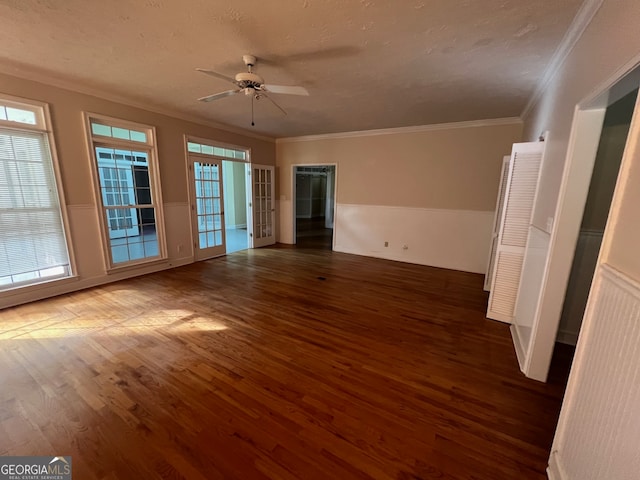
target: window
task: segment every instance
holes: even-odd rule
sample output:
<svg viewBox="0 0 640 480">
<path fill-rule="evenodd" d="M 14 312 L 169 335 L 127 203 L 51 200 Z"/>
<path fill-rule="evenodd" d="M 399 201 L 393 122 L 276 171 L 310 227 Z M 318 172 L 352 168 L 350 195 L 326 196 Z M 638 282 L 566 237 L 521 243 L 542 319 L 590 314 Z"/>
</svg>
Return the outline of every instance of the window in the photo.
<svg viewBox="0 0 640 480">
<path fill-rule="evenodd" d="M 51 129 L 46 105 L 0 97 L 0 291 L 70 276 L 71 266 L 56 176 L 56 167 L 50 146 L 52 142 Z"/>
<path fill-rule="evenodd" d="M 158 169 L 156 159 L 154 128 L 123 121 L 91 115 L 87 115 L 92 146 L 96 186 L 100 203 L 104 242 L 108 252 L 110 267 L 113 268 L 165 258 L 165 254 Z"/>
<path fill-rule="evenodd" d="M 248 155 L 246 150 L 241 150 L 225 147 L 221 147 L 198 143 L 191 141 L 187 141 L 187 148 L 189 152 L 196 153 L 218 157 L 222 159 L 248 161 Z"/>
</svg>

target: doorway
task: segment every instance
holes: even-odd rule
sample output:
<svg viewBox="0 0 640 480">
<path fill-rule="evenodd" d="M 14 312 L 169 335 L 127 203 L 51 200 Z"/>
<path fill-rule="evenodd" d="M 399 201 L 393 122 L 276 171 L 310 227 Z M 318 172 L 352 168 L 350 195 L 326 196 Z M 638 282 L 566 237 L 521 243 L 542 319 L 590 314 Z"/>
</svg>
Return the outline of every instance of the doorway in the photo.
<svg viewBox="0 0 640 480">
<path fill-rule="evenodd" d="M 575 345 L 581 327 L 603 237 L 627 139 L 638 93 L 637 89 L 607 107 L 585 206 L 563 306 L 557 340 L 562 343 Z"/>
<path fill-rule="evenodd" d="M 225 236 L 223 203 L 222 160 L 215 158 L 209 158 L 194 154 L 189 154 L 189 167 L 192 177 L 191 200 L 193 221 L 192 225 L 196 260 L 202 260 L 224 254 L 225 250 Z"/>
<path fill-rule="evenodd" d="M 336 169 L 336 165 L 314 165 L 312 166 L 294 166 L 294 199 L 293 203 L 294 229 L 294 243 L 300 248 L 328 249 L 332 251 L 333 245 L 334 229 Z"/>
<path fill-rule="evenodd" d="M 272 225 L 275 210 L 272 206 L 274 167 L 251 164 L 250 151 L 242 147 L 218 144 L 212 141 L 189 136 L 185 136 L 188 177 L 194 257 L 196 261 L 265 245 L 275 242 Z M 256 180 L 252 182 L 252 175 Z"/>
<path fill-rule="evenodd" d="M 622 77 L 612 78 L 606 87 L 598 90 L 577 105 L 570 136 L 566 161 L 560 187 L 560 195 L 554 216 L 547 219 L 551 229 L 550 240 L 541 251 L 544 264 L 543 277 L 531 283 L 526 295 L 537 300 L 532 311 L 531 332 L 529 341 L 523 344 L 518 356 L 521 369 L 527 377 L 546 382 L 552 356 L 557 338 L 573 262 L 577 252 L 580 232 L 592 178 L 600 175 L 594 168 L 602 137 L 604 121 L 608 109 L 632 92 L 636 92 L 640 83 L 640 68 L 636 68 Z M 528 269 L 523 265 L 522 275 L 523 279 L 538 270 L 536 265 Z M 517 337 L 512 329 L 514 344 L 518 348 Z M 584 282 L 590 285 L 594 271 Z M 617 173 L 614 180 L 616 187 L 619 182 Z M 578 316 L 578 323 L 582 323 L 582 316 Z M 624 172 L 624 164 L 618 170 Z M 605 207 L 608 214 L 610 203 Z M 600 250 L 599 241 L 595 250 Z"/>
<path fill-rule="evenodd" d="M 246 163 L 236 161 L 222 160 L 222 175 L 224 195 L 223 201 L 224 207 L 224 222 L 226 242 L 226 253 L 230 253 L 248 249 L 250 245 L 250 238 L 249 221 L 251 214 L 249 207 L 250 202 L 248 196 L 251 190 L 247 186 L 250 169 L 250 165 Z"/>
</svg>

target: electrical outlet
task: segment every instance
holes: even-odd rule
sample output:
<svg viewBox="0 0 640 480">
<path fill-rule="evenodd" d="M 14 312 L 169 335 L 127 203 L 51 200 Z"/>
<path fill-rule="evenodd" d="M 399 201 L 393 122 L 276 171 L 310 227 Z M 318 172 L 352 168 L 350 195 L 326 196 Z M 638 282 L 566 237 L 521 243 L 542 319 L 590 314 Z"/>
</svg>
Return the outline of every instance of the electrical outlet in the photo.
<svg viewBox="0 0 640 480">
<path fill-rule="evenodd" d="M 180 253 L 183 251 L 184 245 L 182 244 L 178 244 L 177 247 L 177 252 Z"/>
<path fill-rule="evenodd" d="M 389 246 L 389 242 L 387 241 L 385 241 L 384 244 L 385 247 L 388 247 Z"/>
<path fill-rule="evenodd" d="M 408 244 L 407 246 L 406 244 L 402 246 L 403 250 L 408 250 L 409 246 L 408 248 Z"/>
</svg>

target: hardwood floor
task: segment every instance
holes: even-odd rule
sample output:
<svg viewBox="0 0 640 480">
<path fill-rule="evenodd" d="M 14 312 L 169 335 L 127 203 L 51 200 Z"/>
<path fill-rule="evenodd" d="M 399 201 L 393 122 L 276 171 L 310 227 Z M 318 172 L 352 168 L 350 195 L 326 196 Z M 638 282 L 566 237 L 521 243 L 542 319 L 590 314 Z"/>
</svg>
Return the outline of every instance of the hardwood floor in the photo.
<svg viewBox="0 0 640 480">
<path fill-rule="evenodd" d="M 317 250 L 276 247 L 239 252 L 217 259 L 6 310 L 0 312 L 0 455 L 73 455 L 73 477 L 80 480 L 147 479 L 543 479 L 571 354 L 565 351 L 555 360 L 550 385 L 529 381 L 519 373 L 507 325 L 484 319 L 487 298 L 482 289 L 482 276 Z"/>
<path fill-rule="evenodd" d="M 333 234 L 333 229 L 329 228 L 325 228 L 325 217 L 319 217 L 317 218 L 308 219 L 300 218 L 296 219 L 296 248 L 324 249 L 327 250 L 332 250 Z"/>
</svg>

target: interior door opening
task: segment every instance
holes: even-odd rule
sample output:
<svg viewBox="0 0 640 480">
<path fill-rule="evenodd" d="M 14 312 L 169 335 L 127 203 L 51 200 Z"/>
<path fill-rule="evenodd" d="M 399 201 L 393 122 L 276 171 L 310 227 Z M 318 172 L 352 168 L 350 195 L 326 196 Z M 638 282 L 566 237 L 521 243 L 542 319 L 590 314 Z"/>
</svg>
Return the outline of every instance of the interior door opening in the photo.
<svg viewBox="0 0 640 480">
<path fill-rule="evenodd" d="M 572 345 L 576 344 L 586 307 L 588 297 L 595 270 L 604 232 L 608 218 L 612 200 L 638 93 L 636 89 L 608 107 L 606 111 L 581 225 L 564 302 L 557 339 L 559 342 Z"/>
<path fill-rule="evenodd" d="M 224 219 L 226 243 L 226 253 L 230 253 L 245 250 L 251 246 L 250 237 L 250 225 L 251 213 L 249 208 L 251 191 L 247 187 L 247 177 L 249 174 L 250 165 L 246 163 L 236 161 L 222 160 L 222 173 L 224 196 L 223 200 L 224 208 Z"/>
<path fill-rule="evenodd" d="M 544 245 L 542 260 L 545 264 L 542 278 L 529 283 L 523 288 L 524 280 L 537 275 L 538 265 L 532 262 L 533 269 L 523 266 L 516 311 L 517 319 L 523 303 L 520 298 L 536 298 L 534 303 L 529 310 L 530 316 L 530 334 L 526 342 L 519 341 L 513 330 L 514 342 L 521 369 L 526 376 L 543 382 L 547 380 L 554 350 L 557 344 L 560 323 L 568 289 L 574 257 L 581 254 L 579 237 L 592 178 L 602 176 L 595 165 L 602 141 L 604 120 L 609 108 L 632 92 L 637 91 L 640 83 L 640 67 L 612 80 L 607 87 L 594 93 L 577 105 L 572 127 L 565 166 L 560 188 L 561 196 L 558 202 L 554 218 L 549 219 L 551 230 L 550 241 Z M 593 276 L 592 272 L 580 275 L 589 286 L 583 295 L 587 296 Z M 619 183 L 617 172 L 613 169 L 614 195 Z M 611 202 L 606 205 L 607 218 Z M 639 113 L 634 105 L 634 117 Z M 601 250 L 597 241 L 595 250 Z M 583 313 L 577 317 L 582 322 Z M 622 171 L 625 165 L 621 165 L 618 170 Z M 622 148 L 623 153 L 626 148 L 626 143 Z M 622 163 L 626 162 L 622 154 Z"/>
<path fill-rule="evenodd" d="M 209 158 L 191 154 L 189 158 L 192 187 L 191 189 L 192 223 L 194 243 L 195 260 L 202 260 L 224 254 L 225 250 L 225 240 L 223 192 L 222 169 L 221 160 L 214 158 Z"/>
<path fill-rule="evenodd" d="M 334 230 L 336 170 L 336 165 L 315 165 L 311 166 L 294 166 L 294 200 L 293 204 L 294 228 L 294 243 L 300 248 L 315 248 L 331 250 L 333 246 Z"/>
</svg>

